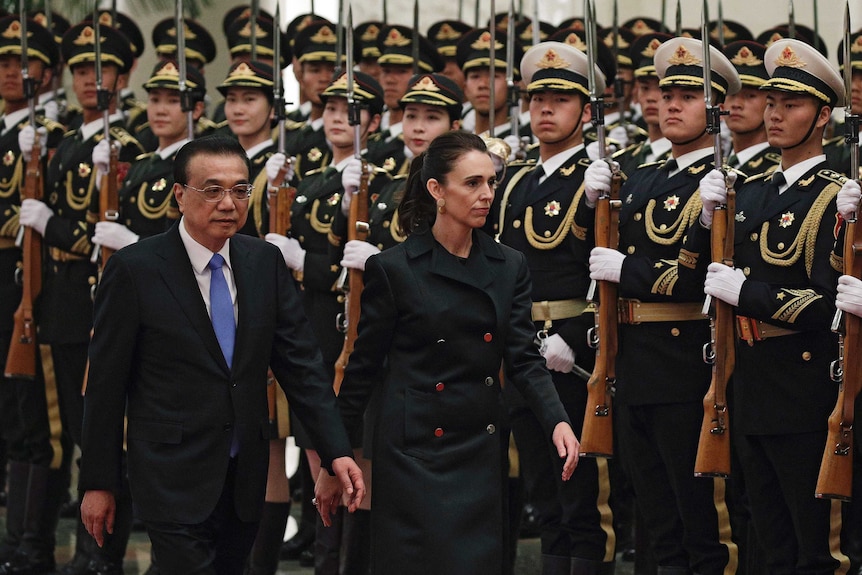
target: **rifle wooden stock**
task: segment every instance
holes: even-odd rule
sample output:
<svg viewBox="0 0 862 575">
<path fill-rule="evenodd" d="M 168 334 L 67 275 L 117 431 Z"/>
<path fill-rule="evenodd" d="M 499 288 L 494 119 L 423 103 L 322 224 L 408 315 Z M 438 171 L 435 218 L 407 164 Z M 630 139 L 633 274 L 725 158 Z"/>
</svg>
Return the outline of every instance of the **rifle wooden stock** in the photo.
<svg viewBox="0 0 862 575">
<path fill-rule="evenodd" d="M 705 359 L 712 358 L 712 374 L 710 386 L 703 400 L 704 414 L 701 427 L 694 471 L 695 477 L 728 477 L 730 473 L 730 442 L 729 415 L 726 397 L 727 385 L 735 365 L 735 331 L 734 306 L 716 298 L 712 298 L 713 316 L 711 320 L 711 348 Z M 711 261 L 733 266 L 735 207 L 735 191 L 730 188 L 727 192 L 727 204 L 725 209 L 717 209 L 714 213 L 711 231 Z"/>
<path fill-rule="evenodd" d="M 21 271 L 22 297 L 14 316 L 13 333 L 5 365 L 4 376 L 30 380 L 35 379 L 37 372 L 37 356 L 36 326 L 33 311 L 33 303 L 41 290 L 41 262 L 42 238 L 37 232 L 28 226 L 23 227 L 22 260 L 23 266 Z M 31 154 L 31 160 L 27 163 L 24 189 L 21 199 L 42 199 L 42 188 L 41 144 L 37 135 Z"/>
<path fill-rule="evenodd" d="M 613 457 L 613 434 L 611 390 L 615 383 L 615 362 L 617 354 L 618 311 L 617 307 L 618 287 L 616 283 L 608 281 L 598 281 L 598 308 L 596 312 L 596 329 L 598 337 L 595 365 L 587 385 L 588 391 L 584 421 L 580 441 L 580 455 L 587 457 Z M 597 199 L 595 218 L 595 242 L 597 247 L 616 248 L 618 244 L 619 194 L 621 179 L 620 174 L 614 174 L 609 195 Z"/>
<path fill-rule="evenodd" d="M 269 232 L 287 235 L 291 228 L 290 213 L 291 208 L 296 195 L 296 188 L 285 185 L 281 185 L 274 191 L 270 191 L 268 195 L 269 211 Z M 286 168 L 282 168 L 279 173 L 281 177 L 280 182 L 286 173 Z"/>
<path fill-rule="evenodd" d="M 104 175 L 101 183 L 99 199 L 100 211 L 99 217 L 100 221 L 107 221 L 116 222 L 119 218 L 118 173 L 119 149 L 118 145 L 112 145 L 110 151 L 109 168 L 108 173 Z M 102 246 L 100 248 L 101 252 L 100 273 L 115 250 Z"/>
<path fill-rule="evenodd" d="M 335 375 L 333 385 L 336 394 L 339 392 L 344 375 L 344 371 L 347 365 L 355 343 L 360 315 L 360 304 L 361 294 L 364 287 L 363 276 L 363 271 L 358 269 L 349 269 L 348 291 L 345 295 L 345 309 L 346 327 L 344 343 L 340 354 L 335 363 Z M 365 241 L 368 235 L 368 189 L 369 177 L 366 163 L 363 159 L 359 189 L 350 206 L 348 229 L 348 241 L 353 240 Z"/>
<path fill-rule="evenodd" d="M 859 352 L 859 347 L 862 342 L 862 318 L 852 314 L 843 313 L 844 332 L 840 338 L 839 370 L 841 379 L 836 404 L 828 419 L 828 433 L 815 492 L 817 498 L 837 499 L 847 501 L 851 500 L 852 492 L 853 457 L 854 445 L 853 439 L 854 405 L 862 383 L 862 356 Z M 844 251 L 844 272 L 858 278 L 862 278 L 862 235 L 857 230 L 857 222 L 848 220 L 846 223 Z"/>
</svg>

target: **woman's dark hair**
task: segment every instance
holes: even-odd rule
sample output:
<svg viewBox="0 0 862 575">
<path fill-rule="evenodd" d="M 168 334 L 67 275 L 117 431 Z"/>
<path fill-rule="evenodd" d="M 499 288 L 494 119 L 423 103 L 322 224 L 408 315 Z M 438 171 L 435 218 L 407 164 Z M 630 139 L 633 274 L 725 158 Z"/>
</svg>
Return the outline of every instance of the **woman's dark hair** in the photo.
<svg viewBox="0 0 862 575">
<path fill-rule="evenodd" d="M 179 184 L 184 185 L 188 183 L 188 175 L 187 168 L 190 161 L 197 155 L 201 154 L 229 156 L 234 155 L 242 158 L 248 168 L 249 161 L 245 151 L 236 139 L 223 136 L 208 136 L 190 141 L 181 147 L 174 160 L 173 171 L 174 181 Z"/>
<path fill-rule="evenodd" d="M 488 152 L 483 139 L 475 134 L 457 130 L 442 134 L 433 140 L 427 150 L 412 160 L 405 193 L 398 208 L 399 214 L 398 223 L 402 234 L 409 235 L 421 227 L 429 227 L 435 222 L 437 211 L 436 202 L 427 189 L 427 181 L 433 178 L 444 183 L 447 176 L 454 168 L 455 163 L 462 157 L 472 151 Z"/>
</svg>

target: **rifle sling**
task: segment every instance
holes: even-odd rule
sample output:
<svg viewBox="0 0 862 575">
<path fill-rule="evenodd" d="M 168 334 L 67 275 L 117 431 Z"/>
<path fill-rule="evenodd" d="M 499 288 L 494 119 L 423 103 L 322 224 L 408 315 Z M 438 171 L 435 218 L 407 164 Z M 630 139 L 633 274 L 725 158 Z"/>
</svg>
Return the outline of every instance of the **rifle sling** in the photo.
<svg viewBox="0 0 862 575">
<path fill-rule="evenodd" d="M 740 339 L 746 341 L 749 346 L 753 346 L 755 341 L 762 341 L 766 339 L 771 338 L 801 333 L 798 331 L 773 325 L 760 320 L 744 316 L 737 316 L 737 333 Z"/>
<path fill-rule="evenodd" d="M 707 319 L 702 312 L 702 303 L 645 303 L 635 299 L 619 298 L 618 305 L 619 323 L 632 325 L 642 323 L 677 321 L 703 321 Z"/>
<path fill-rule="evenodd" d="M 533 321 L 550 321 L 566 319 L 580 316 L 587 311 L 594 311 L 594 307 L 584 299 L 569 299 L 563 300 L 533 302 L 532 307 L 532 317 Z"/>
<path fill-rule="evenodd" d="M 0 237 L 0 250 L 10 249 L 18 247 L 16 245 L 15 238 Z"/>
<path fill-rule="evenodd" d="M 51 259 L 56 262 L 65 262 L 83 260 L 89 259 L 85 256 L 77 253 L 68 252 L 55 247 L 49 247 L 48 254 Z"/>
</svg>

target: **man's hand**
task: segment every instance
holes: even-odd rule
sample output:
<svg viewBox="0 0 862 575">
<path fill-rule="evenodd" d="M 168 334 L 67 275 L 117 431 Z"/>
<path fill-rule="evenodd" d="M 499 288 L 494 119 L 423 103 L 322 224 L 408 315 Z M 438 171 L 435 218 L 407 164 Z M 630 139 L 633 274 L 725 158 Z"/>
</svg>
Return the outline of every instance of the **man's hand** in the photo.
<svg viewBox="0 0 862 575">
<path fill-rule="evenodd" d="M 32 228 L 40 234 L 44 236 L 45 231 L 48 221 L 53 215 L 53 212 L 43 201 L 29 198 L 22 201 L 19 217 L 19 223 Z"/>
<path fill-rule="evenodd" d="M 591 279 L 596 280 L 610 281 L 619 284 L 623 262 L 626 256 L 618 251 L 613 249 L 601 247 L 596 247 L 591 250 L 589 262 Z"/>
<path fill-rule="evenodd" d="M 286 182 L 290 182 L 293 178 L 294 174 L 294 164 L 292 157 L 289 162 L 285 154 L 281 153 L 274 153 L 267 161 L 265 165 L 265 170 L 269 187 L 274 188 L 278 188 Z M 279 174 L 282 169 L 286 169 L 283 178 L 279 178 Z"/>
<path fill-rule="evenodd" d="M 92 241 L 95 244 L 113 250 L 118 250 L 137 242 L 139 239 L 139 235 L 134 233 L 127 227 L 119 223 L 106 221 L 104 222 L 97 222 L 95 226 L 95 232 Z"/>
<path fill-rule="evenodd" d="M 738 306 L 741 289 L 743 284 L 746 280 L 746 276 L 741 269 L 735 269 L 721 263 L 713 262 L 708 265 L 706 279 L 704 285 L 704 292 L 709 295 L 719 299 L 734 306 Z"/>
<path fill-rule="evenodd" d="M 607 194 L 611 187 L 612 173 L 610 165 L 605 160 L 594 160 L 587 169 L 584 176 L 584 192 L 586 196 L 586 203 L 588 207 L 595 207 L 598 197 L 603 193 Z"/>
<path fill-rule="evenodd" d="M 298 240 L 274 233 L 268 233 L 265 237 L 266 241 L 277 246 L 280 250 L 287 266 L 291 269 L 298 272 L 303 271 L 306 252 L 301 246 Z"/>
<path fill-rule="evenodd" d="M 19 131 L 18 136 L 19 149 L 21 150 L 23 159 L 28 163 L 31 159 L 32 150 L 35 144 L 36 134 L 38 133 L 40 141 L 42 158 L 47 154 L 47 131 L 45 127 L 39 127 L 36 131 L 32 126 L 28 125 Z"/>
<path fill-rule="evenodd" d="M 848 179 L 843 185 L 836 198 L 836 204 L 838 211 L 845 220 L 850 218 L 853 214 L 859 211 L 860 201 L 862 198 L 862 190 L 858 181 L 854 179 Z"/>
<path fill-rule="evenodd" d="M 555 426 L 552 437 L 552 441 L 557 450 L 558 454 L 561 459 L 565 458 L 562 474 L 562 480 L 565 481 L 569 480 L 578 464 L 580 444 L 570 425 L 565 422 L 560 422 Z"/>
<path fill-rule="evenodd" d="M 350 513 L 355 512 L 366 495 L 366 489 L 361 470 L 355 461 L 350 457 L 341 457 L 333 460 L 332 465 L 334 476 L 330 476 L 326 469 L 321 470 L 314 488 L 315 496 L 314 501 L 323 522 L 328 528 L 331 524 L 331 517 L 335 512 L 340 503 L 345 505 Z"/>
<path fill-rule="evenodd" d="M 711 226 L 715 209 L 718 205 L 726 203 L 727 199 L 727 185 L 733 186 L 736 180 L 736 172 L 730 171 L 725 175 L 720 169 L 713 169 L 704 176 L 700 182 L 700 195 L 702 203 L 702 211 L 700 217 L 700 221 L 703 226 L 707 228 Z"/>
<path fill-rule="evenodd" d="M 341 267 L 356 269 L 364 271 L 366 262 L 369 257 L 382 251 L 375 246 L 367 242 L 359 240 L 349 240 L 345 246 L 343 257 L 340 263 Z"/>
<path fill-rule="evenodd" d="M 88 532 L 95 540 L 100 548 L 104 545 L 105 533 L 113 534 L 116 508 L 115 498 L 111 491 L 97 490 L 85 491 L 80 507 L 82 523 Z"/>
<path fill-rule="evenodd" d="M 837 288 L 836 305 L 838 309 L 851 314 L 862 317 L 862 280 L 848 275 L 842 275 L 839 279 Z"/>
<path fill-rule="evenodd" d="M 572 371 L 575 360 L 575 353 L 559 334 L 553 334 L 545 340 L 542 350 L 542 354 L 546 361 L 547 369 L 564 373 L 568 373 Z"/>
</svg>

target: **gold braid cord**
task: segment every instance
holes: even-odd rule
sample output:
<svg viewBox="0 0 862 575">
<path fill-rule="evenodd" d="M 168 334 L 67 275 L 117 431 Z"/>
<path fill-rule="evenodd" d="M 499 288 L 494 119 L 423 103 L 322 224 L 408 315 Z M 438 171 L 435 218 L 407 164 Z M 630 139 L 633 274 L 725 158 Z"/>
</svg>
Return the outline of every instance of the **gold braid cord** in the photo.
<svg viewBox="0 0 862 575">
<path fill-rule="evenodd" d="M 824 297 L 811 289 L 801 290 L 785 288 L 781 290 L 780 294 L 785 295 L 790 295 L 792 298 L 779 308 L 772 316 L 773 319 L 787 323 L 795 323 L 799 315 L 804 309 L 817 300 Z"/>
<path fill-rule="evenodd" d="M 321 200 L 314 200 L 310 215 L 310 223 L 312 228 L 317 232 L 321 234 L 327 235 L 331 228 L 332 222 L 323 222 L 319 220 L 317 216 L 319 208 L 320 208 Z M 335 194 L 330 201 L 333 205 L 340 202 L 341 194 Z"/>
<path fill-rule="evenodd" d="M 655 244 L 668 246 L 678 243 L 693 222 L 698 218 L 702 208 L 699 190 L 689 198 L 689 199 L 682 210 L 679 217 L 674 223 L 669 226 L 666 225 L 656 226 L 652 217 L 657 203 L 654 199 L 649 201 L 645 213 L 645 228 L 648 236 Z"/>
<path fill-rule="evenodd" d="M 806 271 L 809 278 L 811 277 L 817 237 L 822 217 L 828 207 L 833 204 L 840 187 L 837 183 L 833 183 L 826 186 L 814 202 L 807 214 L 793 243 L 784 252 L 774 252 L 769 249 L 767 240 L 769 228 L 769 222 L 764 222 L 761 228 L 760 239 L 760 249 L 763 260 L 772 265 L 783 267 L 789 267 L 796 263 L 804 251 Z"/>
<path fill-rule="evenodd" d="M 171 202 L 172 194 L 167 194 L 161 204 L 152 206 L 147 203 L 146 199 L 147 191 L 153 182 L 146 182 L 141 184 L 137 196 L 137 203 L 138 209 L 142 216 L 150 220 L 154 220 L 162 218 L 167 215 Z"/>
</svg>

